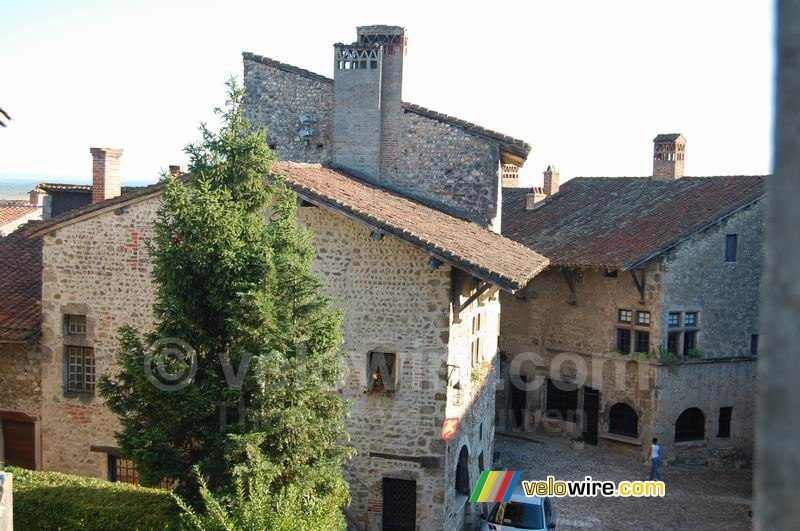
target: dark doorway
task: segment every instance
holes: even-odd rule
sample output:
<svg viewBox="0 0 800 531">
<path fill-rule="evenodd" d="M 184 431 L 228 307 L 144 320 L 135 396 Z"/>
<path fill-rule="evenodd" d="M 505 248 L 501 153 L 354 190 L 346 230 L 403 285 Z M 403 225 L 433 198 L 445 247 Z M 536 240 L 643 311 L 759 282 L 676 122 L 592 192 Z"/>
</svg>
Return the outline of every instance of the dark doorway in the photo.
<svg viewBox="0 0 800 531">
<path fill-rule="evenodd" d="M 414 531 L 416 527 L 416 481 L 383 478 L 383 531 Z"/>
<path fill-rule="evenodd" d="M 2 424 L 3 446 L 3 455 L 5 464 L 9 466 L 16 466 L 29 469 L 36 469 L 35 448 L 35 424 L 32 422 L 26 422 L 10 420 L 0 420 Z"/>
<path fill-rule="evenodd" d="M 582 434 L 584 441 L 589 444 L 598 445 L 598 430 L 599 408 L 599 391 L 594 389 L 584 387 L 584 430 Z"/>
<path fill-rule="evenodd" d="M 516 378 L 510 378 L 509 381 L 511 388 L 511 407 L 512 415 L 511 422 L 512 424 L 511 429 L 523 429 L 525 414 L 527 407 L 527 392 L 525 388 L 527 385 L 527 379 L 523 374 Z"/>
</svg>

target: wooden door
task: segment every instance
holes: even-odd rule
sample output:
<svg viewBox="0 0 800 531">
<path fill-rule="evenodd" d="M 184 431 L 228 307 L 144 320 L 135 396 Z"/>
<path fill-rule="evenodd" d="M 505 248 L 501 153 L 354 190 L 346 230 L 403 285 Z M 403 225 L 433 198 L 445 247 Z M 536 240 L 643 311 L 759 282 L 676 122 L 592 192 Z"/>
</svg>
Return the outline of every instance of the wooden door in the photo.
<svg viewBox="0 0 800 531">
<path fill-rule="evenodd" d="M 584 441 L 589 444 L 598 445 L 599 398 L 599 391 L 591 388 L 584 388 L 584 430 L 582 434 Z"/>
<path fill-rule="evenodd" d="M 3 452 L 4 462 L 6 465 L 32 469 L 36 469 L 35 448 L 35 424 L 32 422 L 28 422 L 9 420 L 1 420 L 3 436 Z"/>
</svg>

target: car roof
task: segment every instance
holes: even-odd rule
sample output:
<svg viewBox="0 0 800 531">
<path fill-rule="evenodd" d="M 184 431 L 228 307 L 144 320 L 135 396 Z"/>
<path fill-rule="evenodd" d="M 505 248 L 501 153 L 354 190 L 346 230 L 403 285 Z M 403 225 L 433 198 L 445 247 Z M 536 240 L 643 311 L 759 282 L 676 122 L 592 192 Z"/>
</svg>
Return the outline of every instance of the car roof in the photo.
<svg viewBox="0 0 800 531">
<path fill-rule="evenodd" d="M 514 489 L 511 497 L 511 501 L 518 503 L 522 503 L 530 505 L 542 505 L 545 498 L 541 497 L 537 495 L 531 496 L 527 496 L 523 487 L 519 486 Z"/>
</svg>

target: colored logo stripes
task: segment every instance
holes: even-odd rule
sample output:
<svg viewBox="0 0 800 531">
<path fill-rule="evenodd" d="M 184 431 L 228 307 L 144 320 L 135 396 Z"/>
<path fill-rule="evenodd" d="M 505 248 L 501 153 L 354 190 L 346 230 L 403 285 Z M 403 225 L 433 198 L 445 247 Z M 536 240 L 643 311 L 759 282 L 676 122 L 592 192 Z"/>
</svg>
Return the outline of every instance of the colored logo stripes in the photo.
<svg viewBox="0 0 800 531">
<path fill-rule="evenodd" d="M 508 502 L 520 478 L 520 472 L 508 471 L 483 471 L 478 482 L 469 500 L 471 502 Z"/>
</svg>

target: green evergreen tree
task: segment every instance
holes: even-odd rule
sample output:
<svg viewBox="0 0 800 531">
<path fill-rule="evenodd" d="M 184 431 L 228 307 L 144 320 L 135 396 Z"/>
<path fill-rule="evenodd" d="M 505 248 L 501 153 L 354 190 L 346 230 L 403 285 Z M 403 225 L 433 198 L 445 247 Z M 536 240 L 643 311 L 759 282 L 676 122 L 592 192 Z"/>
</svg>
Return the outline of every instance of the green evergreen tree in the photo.
<svg viewBox="0 0 800 531">
<path fill-rule="evenodd" d="M 134 460 L 144 484 L 154 484 L 167 477 L 178 482 L 177 490 L 191 502 L 197 501 L 202 484 L 204 498 L 217 495 L 232 512 L 238 496 L 246 496 L 246 485 L 263 498 L 264 490 L 316 508 L 342 507 L 349 495 L 341 474 L 343 463 L 350 453 L 342 423 L 347 409 L 336 389 L 342 377 L 341 318 L 312 268 L 315 253 L 311 236 L 297 221 L 296 198 L 279 177 L 270 177 L 271 156 L 263 131 L 253 132 L 242 115 L 242 90 L 231 79 L 226 109 L 217 111 L 224 123 L 218 133 L 201 126 L 202 141 L 185 149 L 190 157 L 189 178 L 165 176 L 160 208 L 150 247 L 156 291 L 154 331 L 144 334 L 130 327 L 121 327 L 118 354 L 119 374 L 101 377 L 99 388 L 109 408 L 119 417 L 122 428 L 116 437 L 124 454 Z M 327 516 L 341 522 L 341 513 Z"/>
</svg>

